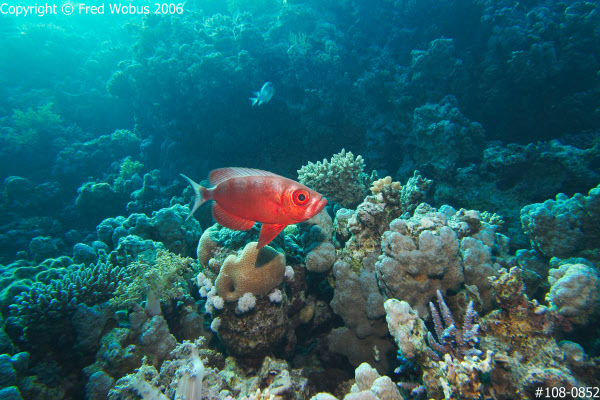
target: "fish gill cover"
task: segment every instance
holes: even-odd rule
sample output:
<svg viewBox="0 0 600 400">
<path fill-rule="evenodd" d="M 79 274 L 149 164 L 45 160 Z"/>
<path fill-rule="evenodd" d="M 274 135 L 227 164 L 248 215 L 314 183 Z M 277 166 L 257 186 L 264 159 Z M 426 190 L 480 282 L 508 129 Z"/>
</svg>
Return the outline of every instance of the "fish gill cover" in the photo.
<svg viewBox="0 0 600 400">
<path fill-rule="evenodd" d="M 572 397 L 584 397 L 580 389 L 600 387 L 600 5 L 597 1 L 385 0 L 197 0 L 179 3 L 119 2 L 71 3 L 8 0 L 0 4 L 0 310 L 0 399 L 234 398 L 337 399 L 462 398 L 530 399 L 541 391 L 562 388 Z M 209 206 L 203 206 L 187 220 L 194 194 L 179 174 L 202 178 L 215 169 L 230 167 L 262 169 L 298 181 L 329 198 L 327 209 L 307 221 L 288 226 L 263 249 L 256 249 L 260 224 L 241 232 L 214 223 Z"/>
</svg>

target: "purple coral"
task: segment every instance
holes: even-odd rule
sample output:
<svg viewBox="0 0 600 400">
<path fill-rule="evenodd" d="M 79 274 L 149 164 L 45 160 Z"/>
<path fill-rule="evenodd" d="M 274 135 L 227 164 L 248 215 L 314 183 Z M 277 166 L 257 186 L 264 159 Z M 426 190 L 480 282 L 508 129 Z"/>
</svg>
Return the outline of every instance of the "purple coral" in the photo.
<svg viewBox="0 0 600 400">
<path fill-rule="evenodd" d="M 443 354 L 450 354 L 456 359 L 462 359 L 466 356 L 479 356 L 482 352 L 474 347 L 478 340 L 479 324 L 473 324 L 475 318 L 478 314 L 474 309 L 474 304 L 472 300 L 468 305 L 465 313 L 462 331 L 458 330 L 450 310 L 446 304 L 440 291 L 437 289 L 438 306 L 440 311 L 434 306 L 432 302 L 429 303 L 435 330 L 438 340 L 436 341 L 431 332 L 428 332 L 428 343 L 433 350 L 430 355 L 437 360 L 441 360 Z"/>
</svg>

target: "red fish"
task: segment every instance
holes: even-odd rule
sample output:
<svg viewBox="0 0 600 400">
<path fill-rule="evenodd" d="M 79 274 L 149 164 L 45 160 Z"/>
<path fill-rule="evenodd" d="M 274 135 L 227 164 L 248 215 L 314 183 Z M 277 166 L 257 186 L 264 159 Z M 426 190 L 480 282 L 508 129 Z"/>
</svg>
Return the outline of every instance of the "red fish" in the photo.
<svg viewBox="0 0 600 400">
<path fill-rule="evenodd" d="M 256 221 L 262 224 L 257 248 L 262 248 L 273 240 L 287 225 L 294 224 L 308 220 L 320 212 L 327 203 L 327 199 L 317 192 L 293 180 L 265 171 L 246 168 L 224 168 L 211 171 L 209 175 L 209 182 L 212 188 L 206 188 L 193 181 L 185 175 L 181 174 L 191 185 L 195 193 L 195 202 L 188 218 L 206 201 L 210 200 L 214 201 L 212 212 L 214 218 L 220 225 L 235 230 L 250 230 Z"/>
</svg>

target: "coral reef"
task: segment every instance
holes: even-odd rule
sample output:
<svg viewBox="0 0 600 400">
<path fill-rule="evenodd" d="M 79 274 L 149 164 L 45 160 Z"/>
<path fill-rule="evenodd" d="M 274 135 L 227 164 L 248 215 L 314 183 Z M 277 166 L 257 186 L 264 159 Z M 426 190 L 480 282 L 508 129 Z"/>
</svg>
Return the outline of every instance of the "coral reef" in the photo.
<svg viewBox="0 0 600 400">
<path fill-rule="evenodd" d="M 434 326 L 438 338 L 436 341 L 430 332 L 425 336 L 426 329 L 423 322 L 407 302 L 391 299 L 385 302 L 386 316 L 390 331 L 394 337 L 403 357 L 412 362 L 416 362 L 423 370 L 422 381 L 429 397 L 438 398 L 454 398 L 477 399 L 490 390 L 489 385 L 481 379 L 481 374 L 489 374 L 495 367 L 492 351 L 487 351 L 485 357 L 480 356 L 482 352 L 474 347 L 477 342 L 479 325 L 472 323 L 475 315 L 472 301 L 468 306 L 464 317 L 463 328 L 459 330 L 440 292 L 437 292 L 439 311 L 430 303 Z M 429 347 L 425 341 L 426 336 Z M 402 387 L 411 385 L 403 384 Z"/>
<path fill-rule="evenodd" d="M 122 24 L 66 24 L 61 21 L 0 15 L 0 67 L 0 180 L 0 360 L 0 399 L 179 398 L 266 400 L 351 399 L 454 398 L 534 399 L 538 387 L 572 389 L 598 386 L 600 371 L 598 328 L 599 307 L 600 179 L 600 79 L 600 5 L 589 1 L 384 1 L 377 4 L 355 0 L 331 1 L 223 0 L 185 3 L 184 12 L 124 19 Z M 330 198 L 332 205 L 310 221 L 286 228 L 263 253 L 251 250 L 259 229 L 237 232 L 214 224 L 207 206 L 188 220 L 190 192 L 177 177 L 180 172 L 202 176 L 212 169 L 234 165 L 258 168 L 301 179 Z M 268 104 L 252 109 L 246 95 L 269 80 L 278 92 Z"/>
<path fill-rule="evenodd" d="M 588 196 L 577 194 L 570 198 L 563 194 L 558 194 L 555 200 L 548 200 L 543 203 L 530 204 L 521 209 L 521 219 L 524 230 L 529 237 L 534 248 L 547 258 L 558 257 L 562 258 L 575 257 L 583 257 L 593 260 L 598 260 L 600 256 L 597 252 L 597 244 L 600 239 L 599 221 L 600 213 L 600 186 L 590 190 Z"/>
<path fill-rule="evenodd" d="M 229 302 L 236 301 L 246 293 L 251 293 L 258 296 L 266 294 L 279 285 L 283 280 L 285 269 L 285 256 L 267 245 L 261 249 L 257 249 L 257 242 L 251 242 L 246 245 L 241 253 L 238 257 L 231 255 L 225 259 L 219 271 L 215 284 L 218 293 L 224 300 Z"/>
<path fill-rule="evenodd" d="M 13 115 L 13 120 L 15 131 L 9 138 L 22 146 L 32 146 L 36 147 L 40 142 L 47 143 L 54 137 L 62 131 L 61 126 L 62 122 L 60 116 L 52 112 L 53 103 L 49 103 L 38 107 L 35 111 L 30 108 L 25 112 L 18 110 L 14 110 Z"/>
<path fill-rule="evenodd" d="M 553 329 L 553 318 L 547 308 L 529 300 L 523 293 L 523 282 L 520 269 L 514 267 L 509 272 L 505 270 L 496 278 L 491 281 L 495 291 L 501 295 L 498 299 L 501 310 L 493 311 L 480 321 L 480 345 L 482 349 L 493 350 L 499 366 L 492 375 L 492 380 L 505 387 L 502 398 L 511 398 L 512 394 L 521 393 L 522 398 L 533 398 L 535 389 L 540 386 L 552 387 L 556 385 L 569 389 L 578 385 L 578 381 L 564 364 L 564 354 L 551 334 Z"/>
<path fill-rule="evenodd" d="M 600 312 L 600 276 L 596 269 L 591 266 L 579 263 L 577 264 L 565 263 L 555 268 L 550 269 L 548 278 L 550 285 L 550 290 L 547 295 L 546 298 L 550 305 L 550 310 L 555 312 L 570 323 L 578 325 L 585 325 L 597 317 Z"/>
<path fill-rule="evenodd" d="M 24 337 L 31 341 L 31 330 L 35 331 L 35 340 L 40 340 L 42 336 L 47 336 L 49 327 L 56 327 L 57 321 L 68 319 L 72 314 L 78 304 L 94 305 L 103 303 L 111 298 L 119 285 L 127 285 L 128 276 L 123 268 L 109 264 L 99 263 L 90 267 L 83 265 L 74 265 L 67 268 L 60 279 L 54 279 L 47 282 L 34 282 L 28 292 L 21 293 L 17 298 L 14 305 L 10 306 L 13 324 L 18 325 L 23 331 Z"/>
<path fill-rule="evenodd" d="M 346 208 L 353 208 L 363 200 L 366 193 L 366 187 L 369 177 L 363 172 L 365 164 L 362 157 L 359 155 L 355 158 L 352 152 L 347 152 L 343 148 L 340 153 L 334 154 L 331 160 L 324 159 L 323 162 L 310 163 L 304 166 L 298 171 L 298 180 L 307 186 L 321 193 L 330 200 L 335 202 Z"/>
<path fill-rule="evenodd" d="M 182 205 L 175 205 L 169 208 L 161 209 L 154 212 L 151 218 L 143 214 L 135 213 L 125 217 L 108 218 L 102 221 L 95 229 L 99 240 L 106 244 L 110 250 L 117 247 L 121 239 L 129 235 L 134 235 L 142 239 L 160 240 L 170 251 L 178 253 L 184 256 L 190 256 L 195 255 L 196 245 L 201 231 L 199 223 L 194 219 L 185 219 L 190 211 Z"/>
<path fill-rule="evenodd" d="M 143 254 L 134 262 L 127 265 L 126 270 L 130 279 L 126 286 L 122 284 L 117 287 L 111 302 L 116 309 L 131 308 L 133 304 L 139 304 L 144 294 L 146 303 L 146 312 L 150 315 L 161 315 L 160 301 L 164 302 L 172 300 L 182 300 L 187 293 L 186 287 L 187 275 L 191 275 L 192 270 L 191 265 L 193 261 L 189 258 L 185 258 L 169 252 L 159 250 L 156 254 Z"/>
<path fill-rule="evenodd" d="M 428 104 L 415 109 L 410 137 L 415 150 L 411 153 L 417 168 L 422 170 L 427 163 L 433 164 L 433 169 L 446 170 L 461 167 L 480 160 L 484 146 L 484 131 L 480 123 L 472 122 L 462 115 L 458 107 L 457 100 L 451 96 L 447 96 L 436 104 Z"/>
</svg>

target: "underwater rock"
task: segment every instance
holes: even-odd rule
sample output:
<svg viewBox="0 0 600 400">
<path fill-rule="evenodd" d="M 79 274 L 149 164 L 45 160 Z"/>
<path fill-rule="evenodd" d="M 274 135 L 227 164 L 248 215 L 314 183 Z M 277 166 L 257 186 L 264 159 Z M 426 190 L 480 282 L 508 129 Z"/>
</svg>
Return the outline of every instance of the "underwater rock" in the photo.
<svg viewBox="0 0 600 400">
<path fill-rule="evenodd" d="M 266 295 L 256 299 L 256 305 L 252 310 L 240 315 L 236 311 L 236 304 L 226 303 L 223 309 L 214 315 L 223 320 L 217 334 L 229 353 L 237 357 L 248 359 L 261 360 L 265 355 L 281 353 L 289 340 L 293 340 L 293 332 L 290 332 L 290 324 L 287 312 L 287 301 L 285 297 L 281 303 L 272 303 Z"/>
<path fill-rule="evenodd" d="M 394 337 L 396 345 L 404 358 L 411 360 L 416 360 L 421 364 L 425 364 L 427 356 L 427 344 L 426 339 L 428 332 L 423 321 L 418 314 L 406 301 L 402 301 L 395 299 L 388 299 L 384 304 L 386 312 L 386 319 L 390 334 Z"/>
<path fill-rule="evenodd" d="M 78 351 L 92 353 L 96 350 L 105 327 L 108 320 L 114 316 L 114 311 L 106 304 L 96 305 L 89 307 L 84 304 L 78 304 L 71 318 L 71 323 L 76 336 L 76 340 L 73 348 Z"/>
<path fill-rule="evenodd" d="M 144 323 L 141 329 L 141 334 L 139 338 L 139 342 L 145 354 L 149 356 L 155 363 L 159 363 L 167 358 L 169 354 L 176 346 L 176 339 L 169 331 L 167 323 L 161 315 L 156 315 Z"/>
<path fill-rule="evenodd" d="M 495 232 L 498 226 L 480 220 L 479 212 L 462 210 L 457 212 L 449 207 L 442 208 L 444 212 L 438 211 L 423 203 L 417 209 L 412 217 L 396 219 L 390 223 L 390 230 L 382 234 L 382 254 L 375 265 L 378 281 L 386 297 L 406 300 L 424 319 L 429 315 L 428 302 L 435 297 L 436 290 L 457 290 L 463 282 L 476 288 L 481 306 L 489 310 L 492 305 L 491 286 L 487 278 L 495 273 L 499 267 L 493 263 L 497 259 L 492 257 L 492 249 L 499 249 L 495 243 L 500 239 Z"/>
<path fill-rule="evenodd" d="M 109 171 L 112 163 L 116 160 L 120 160 L 128 156 L 136 156 L 139 152 L 141 140 L 137 134 L 127 130 L 115 130 L 111 135 L 102 135 L 84 143 L 76 142 L 60 151 L 53 166 L 52 175 L 70 181 L 81 182 L 90 176 L 97 176 L 98 171 Z"/>
<path fill-rule="evenodd" d="M 330 270 L 334 263 L 336 259 L 335 247 L 330 243 L 322 243 L 317 246 L 310 251 L 307 255 L 305 259 L 306 267 L 308 271 L 322 273 Z"/>
<path fill-rule="evenodd" d="M 375 272 L 373 267 L 375 260 L 373 256 L 368 264 L 364 259 L 360 272 L 354 270 L 350 264 L 340 260 L 336 261 L 333 268 L 333 275 L 336 281 L 336 285 L 331 305 L 334 312 L 342 317 L 346 326 L 352 330 L 358 338 L 363 339 L 369 336 L 382 337 L 387 333 L 387 327 L 381 318 L 385 313 L 383 306 L 384 298 L 380 293 Z M 370 265 L 370 269 L 365 266 Z"/>
<path fill-rule="evenodd" d="M 115 191 L 108 183 L 100 182 L 86 182 L 77 190 L 78 194 L 75 203 L 80 217 L 92 224 L 97 222 L 112 215 L 117 215 L 123 213 L 123 203 L 124 195 Z"/>
<path fill-rule="evenodd" d="M 395 352 L 392 344 L 386 337 L 368 336 L 361 338 L 357 337 L 353 331 L 345 327 L 332 329 L 326 339 L 327 346 L 330 352 L 341 354 L 347 357 L 351 365 L 355 367 L 363 363 L 367 363 L 377 370 L 382 374 L 389 373 L 393 370 L 390 360 L 392 360 Z"/>
<path fill-rule="evenodd" d="M 296 229 L 289 229 L 285 231 L 286 235 L 286 254 L 293 253 L 294 258 L 298 258 L 300 262 L 304 263 L 307 270 L 312 272 L 323 273 L 331 269 L 336 259 L 336 255 L 335 248 L 332 243 L 333 229 L 332 219 L 325 208 L 318 214 L 309 220 L 296 225 Z"/>
<path fill-rule="evenodd" d="M 153 212 L 152 219 L 143 214 L 132 214 L 128 217 L 106 218 L 96 228 L 96 232 L 100 240 L 107 245 L 110 250 L 122 245 L 120 239 L 131 235 L 130 243 L 137 236 L 139 242 L 150 239 L 163 242 L 159 246 L 165 246 L 171 251 L 187 256 L 195 255 L 196 245 L 201 233 L 200 224 L 193 218 L 185 220 L 190 211 L 184 206 L 178 204 L 173 206 Z"/>
<path fill-rule="evenodd" d="M 502 271 L 499 277 L 492 279 L 492 284 L 497 292 L 507 293 L 512 292 L 509 307 L 502 310 L 493 311 L 480 320 L 480 348 L 494 352 L 497 366 L 491 376 L 491 384 L 504 387 L 502 399 L 509 399 L 511 394 L 524 389 L 528 396 L 533 397 L 535 389 L 534 381 L 539 386 L 547 385 L 551 387 L 555 384 L 566 387 L 577 386 L 577 381 L 564 363 L 564 353 L 552 336 L 554 325 L 552 315 L 534 301 L 530 301 L 522 294 L 523 286 L 518 284 L 520 269 L 514 267 L 510 272 Z"/>
</svg>

